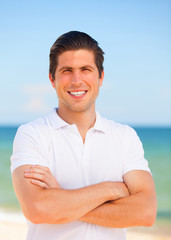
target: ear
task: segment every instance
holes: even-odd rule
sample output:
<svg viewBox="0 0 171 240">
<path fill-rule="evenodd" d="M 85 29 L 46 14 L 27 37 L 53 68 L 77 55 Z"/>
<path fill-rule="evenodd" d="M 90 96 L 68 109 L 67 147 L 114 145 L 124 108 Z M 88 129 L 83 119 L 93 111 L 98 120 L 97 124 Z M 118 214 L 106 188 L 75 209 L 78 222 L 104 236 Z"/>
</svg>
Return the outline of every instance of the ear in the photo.
<svg viewBox="0 0 171 240">
<path fill-rule="evenodd" d="M 100 86 L 101 87 L 103 82 L 104 76 L 104 71 L 102 71 L 101 76 L 99 80 Z"/>
<path fill-rule="evenodd" d="M 55 80 L 53 78 L 51 73 L 49 73 L 49 79 L 51 83 L 53 88 L 55 88 Z"/>
</svg>

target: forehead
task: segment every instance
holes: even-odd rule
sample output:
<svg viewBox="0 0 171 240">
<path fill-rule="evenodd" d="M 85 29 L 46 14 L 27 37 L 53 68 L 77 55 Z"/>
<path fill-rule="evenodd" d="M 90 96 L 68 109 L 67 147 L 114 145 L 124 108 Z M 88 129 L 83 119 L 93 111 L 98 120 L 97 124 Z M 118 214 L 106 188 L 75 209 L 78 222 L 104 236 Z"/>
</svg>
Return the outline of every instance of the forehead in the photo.
<svg viewBox="0 0 171 240">
<path fill-rule="evenodd" d="M 58 58 L 58 64 L 57 68 L 61 68 L 63 66 L 77 67 L 89 64 L 89 65 L 96 66 L 95 61 L 95 59 L 93 51 L 82 49 L 78 50 L 74 50 L 66 51 L 59 55 Z"/>
</svg>

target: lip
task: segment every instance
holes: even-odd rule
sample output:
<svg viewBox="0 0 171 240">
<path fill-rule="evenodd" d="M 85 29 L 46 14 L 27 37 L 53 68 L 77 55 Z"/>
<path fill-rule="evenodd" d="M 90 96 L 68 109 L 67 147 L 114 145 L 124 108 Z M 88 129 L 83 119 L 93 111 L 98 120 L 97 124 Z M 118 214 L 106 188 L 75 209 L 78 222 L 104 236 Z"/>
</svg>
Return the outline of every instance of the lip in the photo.
<svg viewBox="0 0 171 240">
<path fill-rule="evenodd" d="M 74 90 L 70 91 L 67 91 L 70 96 L 76 99 L 78 99 L 82 98 L 87 94 L 88 90 Z M 77 92 L 84 92 L 84 93 L 80 95 L 75 95 L 70 93 L 72 92 L 76 93 Z"/>
</svg>

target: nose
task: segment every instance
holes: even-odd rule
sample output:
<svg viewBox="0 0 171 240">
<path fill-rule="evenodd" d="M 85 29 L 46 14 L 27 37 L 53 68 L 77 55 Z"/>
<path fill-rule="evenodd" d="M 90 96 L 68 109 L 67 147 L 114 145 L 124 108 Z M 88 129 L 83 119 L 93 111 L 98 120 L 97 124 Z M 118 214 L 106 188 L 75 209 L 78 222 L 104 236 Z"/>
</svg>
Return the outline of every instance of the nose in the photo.
<svg viewBox="0 0 171 240">
<path fill-rule="evenodd" d="M 79 73 L 80 72 L 75 71 L 74 73 L 73 71 L 72 82 L 73 84 L 77 84 L 81 83 L 81 77 Z"/>
</svg>

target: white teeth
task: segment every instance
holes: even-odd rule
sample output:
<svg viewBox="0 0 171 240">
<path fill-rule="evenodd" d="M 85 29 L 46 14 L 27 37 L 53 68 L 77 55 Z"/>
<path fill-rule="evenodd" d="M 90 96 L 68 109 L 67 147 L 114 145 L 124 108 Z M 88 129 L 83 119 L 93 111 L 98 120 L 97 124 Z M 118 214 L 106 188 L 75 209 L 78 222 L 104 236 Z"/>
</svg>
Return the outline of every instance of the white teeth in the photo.
<svg viewBox="0 0 171 240">
<path fill-rule="evenodd" d="M 86 93 L 86 91 L 78 91 L 76 92 L 70 92 L 70 94 L 76 96 L 80 96 Z"/>
</svg>

